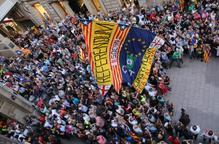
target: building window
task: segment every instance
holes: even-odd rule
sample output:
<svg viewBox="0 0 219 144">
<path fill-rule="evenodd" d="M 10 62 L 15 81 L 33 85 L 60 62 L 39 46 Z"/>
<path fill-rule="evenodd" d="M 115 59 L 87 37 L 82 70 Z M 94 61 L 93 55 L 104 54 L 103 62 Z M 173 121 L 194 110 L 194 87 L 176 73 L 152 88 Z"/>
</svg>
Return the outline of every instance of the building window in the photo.
<svg viewBox="0 0 219 144">
<path fill-rule="evenodd" d="M 64 2 L 59 2 L 59 4 L 62 8 L 65 13 L 65 15 L 68 15 L 67 11 L 63 3 Z"/>
<path fill-rule="evenodd" d="M 50 17 L 48 13 L 47 12 L 40 3 L 35 3 L 33 6 L 40 14 L 45 20 L 50 20 Z"/>
<path fill-rule="evenodd" d="M 92 0 L 93 3 L 95 7 L 98 12 L 102 10 L 101 4 L 100 4 L 99 0 Z"/>
<path fill-rule="evenodd" d="M 67 17 L 67 13 L 66 10 L 64 6 L 61 2 L 52 2 L 51 5 L 52 7 L 60 18 L 63 19 L 66 15 Z"/>
</svg>

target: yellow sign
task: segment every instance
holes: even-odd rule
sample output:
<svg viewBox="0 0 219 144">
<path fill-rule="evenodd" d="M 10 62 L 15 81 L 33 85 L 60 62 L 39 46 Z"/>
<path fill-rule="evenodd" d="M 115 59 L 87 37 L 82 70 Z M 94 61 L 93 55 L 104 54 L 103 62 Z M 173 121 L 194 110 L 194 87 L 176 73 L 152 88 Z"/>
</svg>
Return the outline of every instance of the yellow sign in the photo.
<svg viewBox="0 0 219 144">
<path fill-rule="evenodd" d="M 146 51 L 146 52 L 142 60 L 142 63 L 139 71 L 136 78 L 133 83 L 133 87 L 135 88 L 138 93 L 141 93 L 145 86 L 147 82 L 148 78 L 149 77 L 151 68 L 153 61 L 154 56 L 156 52 L 156 48 L 148 48 Z"/>
<path fill-rule="evenodd" d="M 91 52 L 93 64 L 93 70 L 94 76 L 96 80 L 98 85 L 108 85 L 112 84 L 112 78 L 110 62 L 110 57 L 109 59 L 110 53 L 110 48 L 112 44 L 113 38 L 115 34 L 117 24 L 115 23 L 103 21 L 93 21 L 92 24 L 92 31 L 91 48 Z"/>
</svg>

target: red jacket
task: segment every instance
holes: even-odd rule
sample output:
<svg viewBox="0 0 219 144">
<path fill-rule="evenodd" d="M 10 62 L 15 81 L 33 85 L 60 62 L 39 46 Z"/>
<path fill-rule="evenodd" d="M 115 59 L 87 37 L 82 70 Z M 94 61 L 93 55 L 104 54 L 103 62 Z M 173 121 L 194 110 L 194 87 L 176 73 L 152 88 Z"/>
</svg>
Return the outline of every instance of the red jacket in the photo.
<svg viewBox="0 0 219 144">
<path fill-rule="evenodd" d="M 177 136 L 175 139 L 173 136 L 169 136 L 168 138 L 168 142 L 169 141 L 173 144 L 180 144 L 180 141 Z"/>
</svg>

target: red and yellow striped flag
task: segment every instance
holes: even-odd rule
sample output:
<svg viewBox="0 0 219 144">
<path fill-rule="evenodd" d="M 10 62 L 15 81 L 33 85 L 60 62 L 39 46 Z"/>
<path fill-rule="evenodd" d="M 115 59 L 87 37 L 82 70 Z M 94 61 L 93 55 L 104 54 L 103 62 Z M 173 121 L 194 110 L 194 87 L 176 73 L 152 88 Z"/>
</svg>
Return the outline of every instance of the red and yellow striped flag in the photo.
<svg viewBox="0 0 219 144">
<path fill-rule="evenodd" d="M 85 63 L 85 56 L 83 51 L 81 47 L 80 50 L 79 58 L 82 63 Z"/>
<path fill-rule="evenodd" d="M 120 65 L 119 59 L 120 55 L 119 56 L 120 52 L 123 42 L 124 42 L 126 37 L 128 33 L 130 28 L 127 28 L 129 27 L 122 29 L 118 24 L 116 30 L 114 37 L 113 36 L 114 41 L 111 43 L 110 50 L 110 60 L 112 72 L 113 80 L 113 85 L 116 92 L 119 93 L 122 85 L 122 75 Z"/>
<path fill-rule="evenodd" d="M 83 23 L 80 23 L 80 25 L 82 29 L 83 34 L 86 46 L 86 50 L 88 55 L 88 59 L 91 66 L 91 69 L 94 65 L 92 59 L 91 50 L 91 46 L 90 48 L 91 44 L 91 37 L 92 27 L 92 23 L 91 21 L 87 21 Z M 93 72 L 93 69 L 92 70 Z"/>
<path fill-rule="evenodd" d="M 208 63 L 209 62 L 210 52 L 209 50 L 204 50 L 204 52 L 203 59 L 205 63 Z"/>
<path fill-rule="evenodd" d="M 207 43 L 204 48 L 203 60 L 206 64 L 207 63 L 209 62 L 209 58 L 211 54 L 210 49 L 211 49 L 209 45 Z"/>
</svg>

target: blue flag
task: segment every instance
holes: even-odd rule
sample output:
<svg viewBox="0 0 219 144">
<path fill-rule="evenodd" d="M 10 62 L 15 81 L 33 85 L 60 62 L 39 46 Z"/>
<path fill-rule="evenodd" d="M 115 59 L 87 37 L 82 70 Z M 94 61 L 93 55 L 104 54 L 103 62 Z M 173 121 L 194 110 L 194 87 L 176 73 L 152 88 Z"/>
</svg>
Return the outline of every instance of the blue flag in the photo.
<svg viewBox="0 0 219 144">
<path fill-rule="evenodd" d="M 132 84 L 136 77 L 141 66 L 142 60 L 145 53 L 147 49 L 155 38 L 156 34 L 150 31 L 134 27 L 131 27 L 131 28 L 122 47 L 120 54 L 120 64 L 122 71 L 122 76 L 123 82 L 127 83 L 132 85 Z"/>
</svg>

